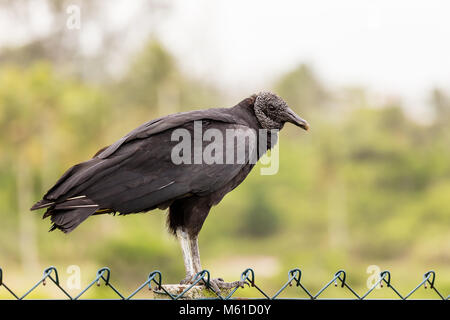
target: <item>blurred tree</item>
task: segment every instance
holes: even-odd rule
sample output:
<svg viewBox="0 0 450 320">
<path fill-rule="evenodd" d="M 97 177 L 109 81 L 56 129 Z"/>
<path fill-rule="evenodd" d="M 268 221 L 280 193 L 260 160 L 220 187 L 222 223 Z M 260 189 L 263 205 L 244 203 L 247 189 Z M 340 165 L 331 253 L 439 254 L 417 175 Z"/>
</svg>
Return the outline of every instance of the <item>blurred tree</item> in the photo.
<svg viewBox="0 0 450 320">
<path fill-rule="evenodd" d="M 168 52 L 156 38 L 151 38 L 147 43 L 143 50 L 138 53 L 131 64 L 129 69 L 123 78 L 112 86 L 111 91 L 115 96 L 119 108 L 121 109 L 125 106 L 132 108 L 144 116 L 151 112 L 156 116 L 161 116 L 176 112 L 191 110 L 200 106 L 205 107 L 218 101 L 218 95 L 216 91 L 207 85 L 186 77 L 180 71 L 172 56 Z"/>
<path fill-rule="evenodd" d="M 129 53 L 128 46 L 124 46 L 124 42 L 132 35 L 140 34 L 144 38 L 148 35 L 156 32 L 161 19 L 171 8 L 171 4 L 161 0 L 153 0 L 142 2 L 138 10 L 132 12 L 133 16 L 126 23 L 119 26 L 112 22 L 109 16 L 109 8 L 105 9 L 104 3 L 100 1 L 79 0 L 75 2 L 68 0 L 44 0 L 36 2 L 25 0 L 5 0 L 0 2 L 0 10 L 8 14 L 2 15 L 9 18 L 5 22 L 13 30 L 18 30 L 27 35 L 22 42 L 1 48 L 0 55 L 0 63 L 5 62 L 28 66 L 40 61 L 51 61 L 57 71 L 71 75 L 75 75 L 89 81 L 108 81 L 111 76 L 120 72 L 121 68 L 117 68 Z M 66 27 L 66 23 L 69 16 L 67 8 L 72 5 L 80 6 L 81 20 L 81 30 L 71 30 Z M 46 20 L 47 25 L 45 29 L 37 31 L 34 23 L 37 12 L 44 13 L 48 16 Z"/>
<path fill-rule="evenodd" d="M 158 109 L 158 102 L 162 99 L 160 96 L 164 87 L 166 91 L 174 90 L 174 95 L 178 95 L 180 85 L 181 77 L 178 73 L 174 61 L 170 55 L 161 45 L 156 39 L 152 39 L 147 44 L 134 61 L 126 75 L 118 84 L 122 98 L 122 103 L 127 103 L 138 107 Z M 178 104 L 174 107 L 178 108 Z M 167 88 L 169 86 L 172 88 Z"/>
<path fill-rule="evenodd" d="M 38 64 L 27 69 L 12 67 L 3 67 L 0 72 L 0 126 L 3 133 L 0 139 L 1 148 L 5 166 L 9 167 L 16 176 L 15 183 L 16 190 L 14 198 L 9 200 L 17 205 L 10 208 L 12 212 L 17 212 L 19 224 L 18 240 L 21 257 L 23 267 L 35 271 L 38 267 L 38 253 L 36 246 L 34 227 L 35 215 L 30 214 L 29 209 L 30 203 L 37 199 L 36 192 L 41 193 L 50 185 L 48 178 L 56 178 L 57 173 L 55 169 L 64 165 L 73 164 L 74 159 L 73 150 L 77 150 L 78 156 L 87 157 L 81 150 L 90 151 L 92 137 L 101 131 L 102 120 L 107 120 L 103 113 L 105 104 L 101 102 L 100 93 L 79 83 L 69 80 L 63 80 L 55 76 L 50 67 L 45 64 Z M 44 186 L 40 186 L 34 191 L 35 178 L 46 182 Z M 68 139 L 67 132 L 72 130 L 71 135 L 77 139 Z M 59 158 L 60 162 L 55 168 L 55 158 Z M 65 145 L 65 151 L 61 150 L 60 145 Z M 65 161 L 59 157 L 65 153 Z"/>
<path fill-rule="evenodd" d="M 282 77 L 275 85 L 276 92 L 281 96 L 291 105 L 296 109 L 301 110 L 301 114 L 307 117 L 312 113 L 323 110 L 326 106 L 328 95 L 325 89 L 309 67 L 306 65 L 302 64 Z"/>
<path fill-rule="evenodd" d="M 434 126 L 440 129 L 449 128 L 450 116 L 450 97 L 443 91 L 439 89 L 433 89 L 431 96 L 431 101 L 434 113 Z"/>
<path fill-rule="evenodd" d="M 249 205 L 240 218 L 241 224 L 240 228 L 237 229 L 241 235 L 251 236 L 252 237 L 268 237 L 277 232 L 280 226 L 280 219 L 265 190 L 260 185 L 256 185 L 251 188 L 252 191 L 248 199 Z"/>
</svg>

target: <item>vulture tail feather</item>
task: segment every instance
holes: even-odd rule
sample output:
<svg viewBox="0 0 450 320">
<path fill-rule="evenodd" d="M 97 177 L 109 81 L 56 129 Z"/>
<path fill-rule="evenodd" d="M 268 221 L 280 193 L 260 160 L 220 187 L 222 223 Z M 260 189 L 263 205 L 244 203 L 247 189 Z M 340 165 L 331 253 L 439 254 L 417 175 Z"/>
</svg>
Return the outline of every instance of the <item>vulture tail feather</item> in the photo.
<svg viewBox="0 0 450 320">
<path fill-rule="evenodd" d="M 53 205 L 54 203 L 54 201 L 46 200 L 47 199 L 42 199 L 33 205 L 30 209 L 31 211 L 40 209 L 49 207 Z"/>
<path fill-rule="evenodd" d="M 51 231 L 58 229 L 66 233 L 70 232 L 76 228 L 81 223 L 90 216 L 94 214 L 100 207 L 90 199 L 85 196 L 77 196 L 58 203 L 55 203 L 47 209 L 43 217 L 44 218 L 50 216 L 53 224 L 50 230 Z"/>
<path fill-rule="evenodd" d="M 97 207 L 82 207 L 84 208 L 64 209 L 56 210 L 52 210 L 53 212 L 49 214 L 51 216 L 51 220 L 53 224 L 49 231 L 54 231 L 52 230 L 58 229 L 65 233 L 68 233 L 72 231 L 80 224 L 97 210 Z"/>
</svg>

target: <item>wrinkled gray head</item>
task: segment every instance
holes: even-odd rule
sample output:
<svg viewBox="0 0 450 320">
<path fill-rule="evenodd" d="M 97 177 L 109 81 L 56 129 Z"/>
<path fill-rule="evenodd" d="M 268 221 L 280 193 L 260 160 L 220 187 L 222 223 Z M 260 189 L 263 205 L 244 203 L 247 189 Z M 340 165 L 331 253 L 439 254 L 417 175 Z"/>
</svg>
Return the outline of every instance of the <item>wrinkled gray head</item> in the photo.
<svg viewBox="0 0 450 320">
<path fill-rule="evenodd" d="M 254 110 L 257 118 L 262 127 L 266 129 L 282 129 L 285 123 L 288 122 L 292 123 L 306 130 L 309 130 L 309 123 L 295 114 L 295 112 L 290 109 L 284 100 L 275 94 L 270 92 L 260 92 L 256 97 L 254 105 Z"/>
</svg>

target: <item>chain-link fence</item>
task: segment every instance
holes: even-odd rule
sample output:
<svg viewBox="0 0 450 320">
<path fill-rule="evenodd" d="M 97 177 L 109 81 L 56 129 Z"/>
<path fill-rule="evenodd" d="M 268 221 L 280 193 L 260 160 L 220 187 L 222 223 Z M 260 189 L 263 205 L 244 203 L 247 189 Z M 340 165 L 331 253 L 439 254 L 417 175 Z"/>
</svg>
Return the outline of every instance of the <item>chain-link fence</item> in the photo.
<svg viewBox="0 0 450 320">
<path fill-rule="evenodd" d="M 80 293 L 75 296 L 70 295 L 60 284 L 57 268 L 50 267 L 44 270 L 42 278 L 38 281 L 23 295 L 19 295 L 6 284 L 4 271 L 0 267 L 0 289 L 3 287 L 12 297 L 18 300 L 23 300 L 41 285 L 45 285 L 48 280 L 54 283 L 59 290 L 70 300 L 77 300 L 82 298 L 84 294 L 96 284 L 99 285 L 103 284 L 112 290 L 119 300 L 130 300 L 146 287 L 152 290 L 156 289 L 165 294 L 168 299 L 176 300 L 186 298 L 186 294 L 196 285 L 203 285 L 213 293 L 214 297 L 205 299 L 228 300 L 237 298 L 236 292 L 241 288 L 239 287 L 234 288 L 226 296 L 216 292 L 210 284 L 210 274 L 208 270 L 203 270 L 196 275 L 195 280 L 180 293 L 175 295 L 167 290 L 164 286 L 162 280 L 162 273 L 157 270 L 150 273 L 146 281 L 139 286 L 136 290 L 127 296 L 122 293 L 112 284 L 111 277 L 111 272 L 109 268 L 105 267 L 98 270 L 94 279 Z M 386 271 L 381 272 L 378 279 L 368 291 L 361 295 L 356 292 L 349 284 L 347 280 L 347 274 L 343 269 L 336 272 L 330 281 L 325 285 L 315 294 L 307 289 L 302 282 L 302 271 L 297 268 L 289 271 L 287 280 L 276 293 L 270 295 L 259 287 L 255 281 L 255 273 L 251 268 L 247 268 L 241 275 L 240 279 L 245 282 L 248 286 L 255 288 L 260 295 L 254 299 L 264 299 L 273 300 L 279 298 L 280 294 L 289 287 L 295 286 L 300 291 L 306 294 L 308 298 L 289 298 L 297 300 L 316 300 L 320 299 L 324 292 L 333 285 L 348 290 L 355 300 L 367 300 L 374 289 L 380 286 L 384 286 L 392 290 L 398 300 L 403 300 L 410 299 L 421 286 L 428 288 L 434 292 L 434 298 L 440 300 L 449 300 L 450 295 L 445 297 L 436 287 L 436 275 L 434 271 L 429 271 L 424 274 L 422 279 L 415 288 L 405 295 L 402 295 L 393 285 L 390 272 Z"/>
</svg>

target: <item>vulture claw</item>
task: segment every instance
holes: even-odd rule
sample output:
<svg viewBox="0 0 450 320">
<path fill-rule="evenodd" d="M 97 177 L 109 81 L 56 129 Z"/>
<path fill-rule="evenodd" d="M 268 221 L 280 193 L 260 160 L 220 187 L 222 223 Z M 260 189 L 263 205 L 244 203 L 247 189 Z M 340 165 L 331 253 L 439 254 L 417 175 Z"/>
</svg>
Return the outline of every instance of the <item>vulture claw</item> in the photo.
<svg viewBox="0 0 450 320">
<path fill-rule="evenodd" d="M 245 281 L 240 280 L 238 281 L 230 282 L 226 282 L 221 278 L 214 278 L 216 279 L 211 279 L 209 282 L 210 286 L 216 293 L 220 293 L 222 291 L 219 289 L 230 289 L 238 287 L 243 288 L 244 288 L 245 284 L 250 285 Z"/>
<path fill-rule="evenodd" d="M 195 279 L 195 276 L 193 275 L 187 275 L 184 279 L 180 281 L 180 284 L 183 285 L 188 285 L 193 283 Z"/>
</svg>

